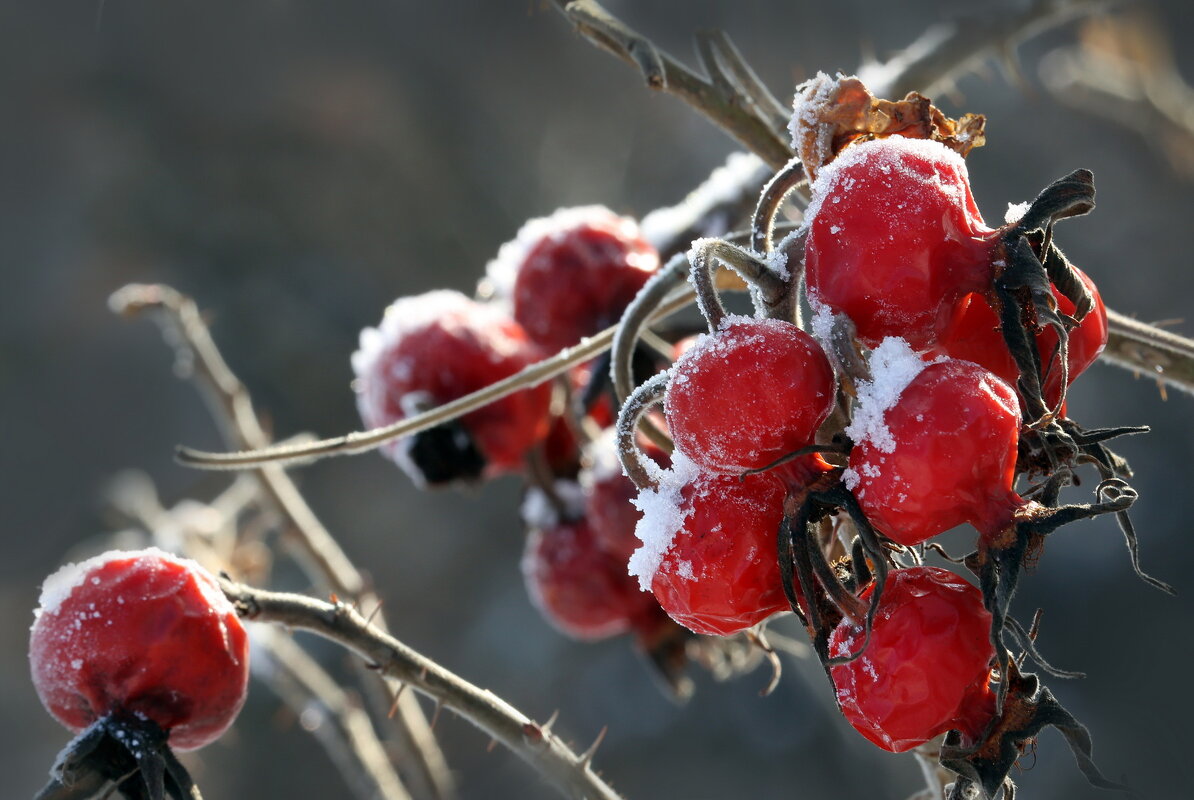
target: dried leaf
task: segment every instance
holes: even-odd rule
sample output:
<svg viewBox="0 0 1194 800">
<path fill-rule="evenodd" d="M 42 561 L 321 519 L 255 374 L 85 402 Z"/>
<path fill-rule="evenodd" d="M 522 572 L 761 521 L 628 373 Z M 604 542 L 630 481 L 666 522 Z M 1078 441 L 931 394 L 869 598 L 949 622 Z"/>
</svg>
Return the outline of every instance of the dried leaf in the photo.
<svg viewBox="0 0 1194 800">
<path fill-rule="evenodd" d="M 889 101 L 875 97 L 856 76 L 831 78 L 823 73 L 798 87 L 791 129 L 793 144 L 800 156 L 810 180 L 814 180 L 819 169 L 830 162 L 846 147 L 853 143 L 897 135 L 912 138 L 938 141 L 963 156 L 985 143 L 985 119 L 983 115 L 967 114 L 956 120 L 948 118 L 925 97 L 913 91 L 900 101 Z"/>
</svg>

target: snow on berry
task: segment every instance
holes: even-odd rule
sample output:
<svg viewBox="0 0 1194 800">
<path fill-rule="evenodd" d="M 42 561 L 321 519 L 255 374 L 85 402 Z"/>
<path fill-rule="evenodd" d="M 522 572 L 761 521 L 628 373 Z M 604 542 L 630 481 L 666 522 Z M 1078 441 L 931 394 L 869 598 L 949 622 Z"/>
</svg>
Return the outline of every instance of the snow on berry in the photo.
<svg viewBox="0 0 1194 800">
<path fill-rule="evenodd" d="M 992 252 L 998 243 L 997 233 L 986 227 L 971 195 L 966 164 L 959 155 L 938 142 L 896 136 L 847 146 L 816 178 L 805 218 L 807 283 L 810 298 L 850 317 L 861 340 L 872 347 L 887 336 L 902 336 L 918 351 L 931 346 L 956 301 L 970 292 L 983 291 L 992 282 Z"/>
<path fill-rule="evenodd" d="M 113 551 L 63 568 L 45 580 L 31 633 L 30 660 L 33 683 L 46 709 L 65 726 L 77 733 L 107 714 L 141 715 L 168 732 L 170 746 L 180 750 L 196 749 L 213 741 L 232 723 L 244 701 L 248 677 L 248 639 L 231 603 L 225 598 L 213 576 L 195 562 L 152 548 L 140 551 Z"/>
<path fill-rule="evenodd" d="M 1023 501 L 1013 491 L 1020 417 L 1014 390 L 994 374 L 971 362 L 943 358 L 919 370 L 883 414 L 884 439 L 871 436 L 856 442 L 850 454 L 848 476 L 843 477 L 874 527 L 897 543 L 913 546 L 966 521 L 988 535 L 1006 525 Z"/>
<path fill-rule="evenodd" d="M 497 258 L 487 266 L 487 277 L 497 298 L 510 303 L 514 319 L 523 326 L 531 340 L 543 347 L 556 350 L 568 347 L 616 322 L 627 305 L 659 267 L 658 252 L 641 236 L 636 222 L 600 206 L 560 209 L 550 216 L 525 222 L 514 240 L 501 246 Z"/>
<path fill-rule="evenodd" d="M 907 342 L 897 337 L 887 337 L 870 353 L 871 380 L 859 380 L 856 385 L 857 395 L 851 423 L 845 428 L 845 432 L 856 444 L 867 443 L 883 453 L 893 452 L 896 443 L 884 420 L 885 414 L 898 400 L 903 391 L 928 364 L 910 348 Z M 853 477 L 843 476 L 849 487 Z"/>
<path fill-rule="evenodd" d="M 387 309 L 380 326 L 362 330 L 359 349 L 352 357 L 358 406 L 366 426 L 384 426 L 471 393 L 522 370 L 539 359 L 539 353 L 520 326 L 498 307 L 473 301 L 456 291 L 440 290 L 398 300 Z M 520 469 L 526 451 L 547 434 L 550 385 L 543 384 L 507 396 L 462 417 L 459 421 L 387 445 L 384 451 L 420 485 L 491 476 Z"/>
<path fill-rule="evenodd" d="M 835 378 L 827 356 L 813 338 L 791 323 L 781 320 L 727 316 L 715 333 L 703 336 L 674 366 L 664 402 L 667 424 L 678 449 L 707 469 L 728 474 L 761 468 L 789 453 L 809 445 L 835 400 Z"/>
</svg>

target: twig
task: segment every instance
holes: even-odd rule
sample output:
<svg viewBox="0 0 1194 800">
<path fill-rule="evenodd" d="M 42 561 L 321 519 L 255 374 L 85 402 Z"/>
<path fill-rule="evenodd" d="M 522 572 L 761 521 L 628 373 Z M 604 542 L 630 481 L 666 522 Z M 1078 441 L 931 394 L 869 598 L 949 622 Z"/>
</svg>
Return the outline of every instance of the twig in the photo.
<svg viewBox="0 0 1194 800">
<path fill-rule="evenodd" d="M 234 446 L 253 448 L 269 445 L 269 440 L 254 410 L 249 392 L 223 359 L 195 302 L 169 286 L 131 284 L 114 293 L 108 303 L 114 311 L 128 317 L 148 310 L 159 312 L 155 317 L 175 349 L 177 358 L 191 369 L 227 441 Z M 327 529 L 320 522 L 288 474 L 278 465 L 264 465 L 256 472 L 262 491 L 287 522 L 289 537 L 316 583 L 339 595 L 377 606 L 379 600 L 369 591 L 362 576 Z M 410 765 L 410 772 L 420 782 L 421 794 L 440 800 L 454 795 L 453 784 L 446 762 L 418 703 L 412 697 L 400 703 L 397 729 L 402 751 Z"/>
<path fill-rule="evenodd" d="M 1109 343 L 1099 358 L 1110 364 L 1144 374 L 1164 384 L 1189 394 L 1194 394 L 1194 340 L 1161 329 L 1108 309 Z"/>
<path fill-rule="evenodd" d="M 271 447 L 233 453 L 212 453 L 180 447 L 176 455 L 178 461 L 186 465 L 204 469 L 242 469 L 269 464 L 291 464 L 308 463 L 325 457 L 358 453 L 375 449 L 392 440 L 417 433 L 456 418 L 522 389 L 540 384 L 602 353 L 611 346 L 616 327 L 612 326 L 577 345 L 532 365 L 513 375 L 466 396 L 384 427 L 322 440 L 309 444 Z M 660 305 L 652 319 L 659 320 L 693 303 L 693 294 L 687 290 L 681 290 Z"/>
<path fill-rule="evenodd" d="M 312 657 L 292 640 L 271 626 L 254 631 L 255 656 L 254 675 L 261 675 L 298 716 L 316 709 L 321 716 L 320 724 L 311 732 L 323 745 L 340 771 L 345 783 L 363 800 L 409 800 L 410 796 L 396 773 L 368 715 Z M 260 656 L 266 656 L 269 662 L 262 666 Z"/>
<path fill-rule="evenodd" d="M 667 92 L 680 98 L 715 122 L 737 141 L 755 153 L 775 169 L 788 161 L 792 154 L 781 127 L 777 130 L 771 119 L 767 100 L 758 101 L 763 108 L 728 79 L 716 81 L 703 78 L 658 49 L 650 40 L 632 29 L 593 0 L 555 0 L 556 7 L 570 20 L 577 31 L 599 46 L 639 69 L 650 88 Z M 718 53 L 737 77 L 742 70 L 732 62 L 738 51 L 731 48 Z"/>
<path fill-rule="evenodd" d="M 1012 54 L 1016 46 L 1025 39 L 1108 4 L 1109 0 L 1033 0 L 1025 5 L 1009 8 L 1007 4 L 985 4 L 982 11 L 932 27 L 885 64 L 864 64 L 857 73 L 877 97 L 897 99 L 914 90 L 930 96 L 948 86 L 960 74 L 995 53 Z"/>
<path fill-rule="evenodd" d="M 327 603 L 300 595 L 259 590 L 223 579 L 220 586 L 243 618 L 251 620 L 273 622 L 314 632 L 357 653 L 381 673 L 404 683 L 439 702 L 503 744 L 542 774 L 567 796 L 592 800 L 619 800 L 620 796 L 591 769 L 587 760 L 575 753 L 545 725 L 538 724 L 490 692 L 475 686 L 411 649 L 366 620 L 353 608 L 343 603 Z"/>
</svg>

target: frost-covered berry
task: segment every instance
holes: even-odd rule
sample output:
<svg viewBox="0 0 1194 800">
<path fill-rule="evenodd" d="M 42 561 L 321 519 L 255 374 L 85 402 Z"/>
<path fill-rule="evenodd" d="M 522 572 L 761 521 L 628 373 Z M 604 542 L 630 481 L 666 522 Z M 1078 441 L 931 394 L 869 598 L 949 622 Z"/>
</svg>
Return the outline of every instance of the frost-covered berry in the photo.
<svg viewBox="0 0 1194 800">
<path fill-rule="evenodd" d="M 361 333 L 360 348 L 352 357 L 358 406 L 366 426 L 381 427 L 471 393 L 518 372 L 538 360 L 539 354 L 520 326 L 497 307 L 473 301 L 456 291 L 440 290 L 397 300 L 387 310 L 379 328 L 367 328 Z M 527 451 L 547 434 L 550 386 L 545 384 L 513 393 L 454 421 L 389 444 L 384 451 L 421 486 L 487 477 L 519 470 Z"/>
<path fill-rule="evenodd" d="M 635 501 L 644 514 L 635 533 L 643 543 L 631 558 L 630 568 L 645 589 L 649 588 L 671 618 L 697 633 L 727 635 L 747 628 L 788 607 L 778 567 L 777 540 L 787 489 L 783 482 L 769 472 L 743 478 L 706 472 L 677 452 L 671 470 L 666 472 L 658 489 L 642 491 Z"/>
<path fill-rule="evenodd" d="M 993 256 L 999 234 L 985 225 L 972 196 L 965 162 L 959 155 L 937 142 L 895 136 L 850 146 L 822 170 L 813 187 L 807 219 L 806 270 L 810 301 L 849 316 L 861 341 L 872 347 L 888 336 L 902 337 L 917 350 L 928 349 L 949 319 L 955 304 L 968 293 L 988 290 L 994 275 Z"/>
<path fill-rule="evenodd" d="M 707 469 L 729 475 L 763 467 L 792 452 L 810 444 L 834 404 L 836 384 L 832 368 L 823 350 L 811 336 L 784 320 L 728 316 L 716 332 L 702 337 L 674 366 L 664 402 L 668 427 L 679 451 Z"/>
<path fill-rule="evenodd" d="M 497 257 L 488 267 L 488 276 L 499 296 L 510 299 L 514 317 L 525 329 L 533 342 L 555 351 L 575 344 L 583 337 L 593 335 L 617 321 L 628 304 L 659 267 L 659 254 L 640 234 L 636 222 L 599 206 L 562 209 L 548 217 L 529 220 L 520 230 L 514 240 L 502 246 Z"/>
<path fill-rule="evenodd" d="M 862 385 L 855 420 L 845 431 L 856 440 L 843 479 L 874 527 L 898 543 L 912 546 L 967 521 L 981 532 L 992 533 L 1007 524 L 1023 501 L 1013 490 L 1021 414 L 1014 391 L 996 375 L 971 362 L 943 359 L 927 365 L 898 340 L 890 339 L 873 352 L 889 358 L 872 360 L 875 383 Z"/>
<path fill-rule="evenodd" d="M 571 482 L 557 481 L 555 501 L 564 503 L 564 508 L 554 507 L 539 489 L 530 489 L 523 506 L 523 517 L 530 528 L 522 561 L 522 570 L 528 593 L 545 618 L 561 631 L 577 640 L 596 640 L 635 630 L 653 629 L 658 625 L 659 609 L 651 595 L 642 592 L 626 571 L 625 564 L 602 547 L 587 519 L 580 515 L 580 488 Z"/>
<path fill-rule="evenodd" d="M 248 639 L 232 605 L 224 596 L 214 578 L 197 563 L 154 548 L 131 552 L 113 551 L 59 570 L 45 581 L 31 634 L 30 661 L 33 683 L 46 709 L 65 726 L 77 733 L 107 715 L 134 715 L 147 718 L 169 734 L 169 746 L 183 751 L 202 747 L 220 736 L 234 720 L 245 699 L 248 676 Z"/>
</svg>

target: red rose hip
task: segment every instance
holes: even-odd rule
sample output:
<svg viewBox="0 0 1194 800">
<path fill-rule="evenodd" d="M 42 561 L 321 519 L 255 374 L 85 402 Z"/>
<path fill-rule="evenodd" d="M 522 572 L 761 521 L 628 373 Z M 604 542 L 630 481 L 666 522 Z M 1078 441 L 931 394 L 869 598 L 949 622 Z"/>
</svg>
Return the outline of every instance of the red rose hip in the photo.
<svg viewBox="0 0 1194 800">
<path fill-rule="evenodd" d="M 994 649 L 989 640 L 991 616 L 984 608 L 980 591 L 950 571 L 931 567 L 914 567 L 890 572 L 877 610 L 869 643 L 858 658 L 830 667 L 839 705 L 850 725 L 881 748 L 895 752 L 903 752 L 954 728 L 971 740 L 982 732 L 994 714 L 994 694 L 988 685 Z M 864 629 L 847 618 L 831 634 L 829 648 L 831 657 L 846 657 L 863 647 Z M 860 595 L 868 603 L 874 584 Z"/>
<path fill-rule="evenodd" d="M 170 746 L 181 751 L 199 748 L 218 738 L 231 724 L 245 700 L 248 676 L 248 639 L 235 611 L 211 575 L 196 563 L 155 549 L 128 552 L 113 551 L 62 569 L 46 580 L 31 635 L 30 660 L 33 683 L 47 711 L 75 733 L 110 713 L 146 717 L 168 733 Z"/>
</svg>

